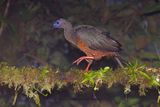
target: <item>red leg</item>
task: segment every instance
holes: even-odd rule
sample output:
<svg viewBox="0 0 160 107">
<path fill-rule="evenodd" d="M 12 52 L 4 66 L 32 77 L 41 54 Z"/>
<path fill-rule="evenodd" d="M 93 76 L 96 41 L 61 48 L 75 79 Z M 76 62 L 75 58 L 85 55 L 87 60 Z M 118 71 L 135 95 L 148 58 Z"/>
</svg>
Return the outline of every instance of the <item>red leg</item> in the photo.
<svg viewBox="0 0 160 107">
<path fill-rule="evenodd" d="M 89 69 L 89 68 L 91 65 L 93 61 L 94 60 L 90 60 L 89 59 L 88 64 L 85 70 L 87 73 Z"/>
<path fill-rule="evenodd" d="M 80 62 L 84 60 L 86 60 L 88 62 L 87 60 L 90 59 L 92 59 L 93 61 L 94 57 L 84 56 L 82 57 L 81 57 L 74 61 L 73 64 L 77 63 L 75 64 L 79 65 Z"/>
<path fill-rule="evenodd" d="M 74 61 L 73 64 L 77 63 L 75 64 L 79 65 L 80 62 L 84 60 L 85 60 L 89 63 L 88 64 L 85 70 L 87 72 L 88 72 L 89 68 L 93 61 L 94 57 L 85 56 L 81 57 Z"/>
<path fill-rule="evenodd" d="M 77 63 L 78 61 L 82 59 L 82 57 L 79 58 L 72 63 L 73 64 Z"/>
<path fill-rule="evenodd" d="M 81 61 L 86 60 L 88 63 L 90 59 L 93 60 L 95 58 L 92 57 L 89 57 L 85 58 L 83 60 L 83 58 L 78 61 L 77 64 L 78 66 Z"/>
</svg>

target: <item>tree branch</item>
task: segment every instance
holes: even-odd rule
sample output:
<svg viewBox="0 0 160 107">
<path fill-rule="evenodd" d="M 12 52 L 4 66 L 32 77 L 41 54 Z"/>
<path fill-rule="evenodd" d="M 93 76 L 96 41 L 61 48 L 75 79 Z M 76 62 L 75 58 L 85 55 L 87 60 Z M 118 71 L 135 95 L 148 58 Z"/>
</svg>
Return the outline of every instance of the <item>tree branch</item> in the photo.
<svg viewBox="0 0 160 107">
<path fill-rule="evenodd" d="M 4 17 L 6 17 L 8 13 L 10 5 L 10 0 L 8 0 L 6 6 L 4 13 Z M 0 33 L 0 38 L 2 35 L 3 31 L 5 28 L 6 24 L 3 22 L 1 22 Z"/>
</svg>

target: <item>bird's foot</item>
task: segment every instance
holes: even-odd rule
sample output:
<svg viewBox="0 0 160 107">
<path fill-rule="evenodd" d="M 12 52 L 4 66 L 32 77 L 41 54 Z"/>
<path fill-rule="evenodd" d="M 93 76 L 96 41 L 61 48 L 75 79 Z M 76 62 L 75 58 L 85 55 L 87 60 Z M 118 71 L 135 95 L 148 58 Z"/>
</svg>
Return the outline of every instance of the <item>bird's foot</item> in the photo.
<svg viewBox="0 0 160 107">
<path fill-rule="evenodd" d="M 72 63 L 73 64 L 77 63 L 75 64 L 78 65 L 79 65 L 81 61 L 86 60 L 88 63 L 90 58 L 92 61 L 94 58 L 95 57 L 83 56 L 79 58 Z"/>
<path fill-rule="evenodd" d="M 85 70 L 87 73 L 89 69 L 93 61 L 94 60 L 88 60 L 88 62 L 87 60 L 88 64 Z"/>
</svg>

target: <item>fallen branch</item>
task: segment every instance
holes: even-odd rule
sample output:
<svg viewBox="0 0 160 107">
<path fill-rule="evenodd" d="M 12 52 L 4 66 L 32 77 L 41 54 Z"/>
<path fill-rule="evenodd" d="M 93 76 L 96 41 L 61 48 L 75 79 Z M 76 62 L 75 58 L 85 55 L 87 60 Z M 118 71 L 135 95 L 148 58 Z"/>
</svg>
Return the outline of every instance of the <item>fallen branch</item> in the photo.
<svg viewBox="0 0 160 107">
<path fill-rule="evenodd" d="M 6 17 L 7 16 L 10 5 L 10 0 L 8 0 L 6 6 L 4 13 L 4 15 L 2 16 Z M 0 33 L 0 38 L 2 35 L 3 31 L 5 28 L 6 24 L 3 22 L 1 22 Z"/>
</svg>

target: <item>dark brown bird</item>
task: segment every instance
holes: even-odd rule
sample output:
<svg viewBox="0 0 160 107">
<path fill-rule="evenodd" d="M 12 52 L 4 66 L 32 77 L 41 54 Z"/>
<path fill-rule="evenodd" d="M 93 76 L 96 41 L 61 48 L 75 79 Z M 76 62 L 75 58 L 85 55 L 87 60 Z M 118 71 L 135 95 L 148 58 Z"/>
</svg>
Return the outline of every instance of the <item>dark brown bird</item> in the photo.
<svg viewBox="0 0 160 107">
<path fill-rule="evenodd" d="M 88 64 L 86 68 L 86 70 L 87 72 L 89 68 L 93 61 L 94 60 L 98 60 L 102 58 L 103 57 L 111 57 L 115 58 L 118 63 L 122 68 L 123 66 L 118 57 L 119 57 L 119 51 L 121 51 L 121 45 L 117 40 L 113 39 L 110 35 L 110 33 L 104 32 L 101 30 L 95 27 L 88 25 L 81 25 L 73 27 L 71 23 L 70 22 L 62 18 L 57 20 L 53 23 L 53 27 L 56 28 L 63 28 L 64 30 L 64 35 L 66 39 L 67 40 L 77 47 L 87 55 L 85 56 L 83 56 L 74 61 L 73 64 L 75 64 L 75 62 L 78 66 L 80 62 L 84 60 L 85 60 L 89 63 Z"/>
</svg>

